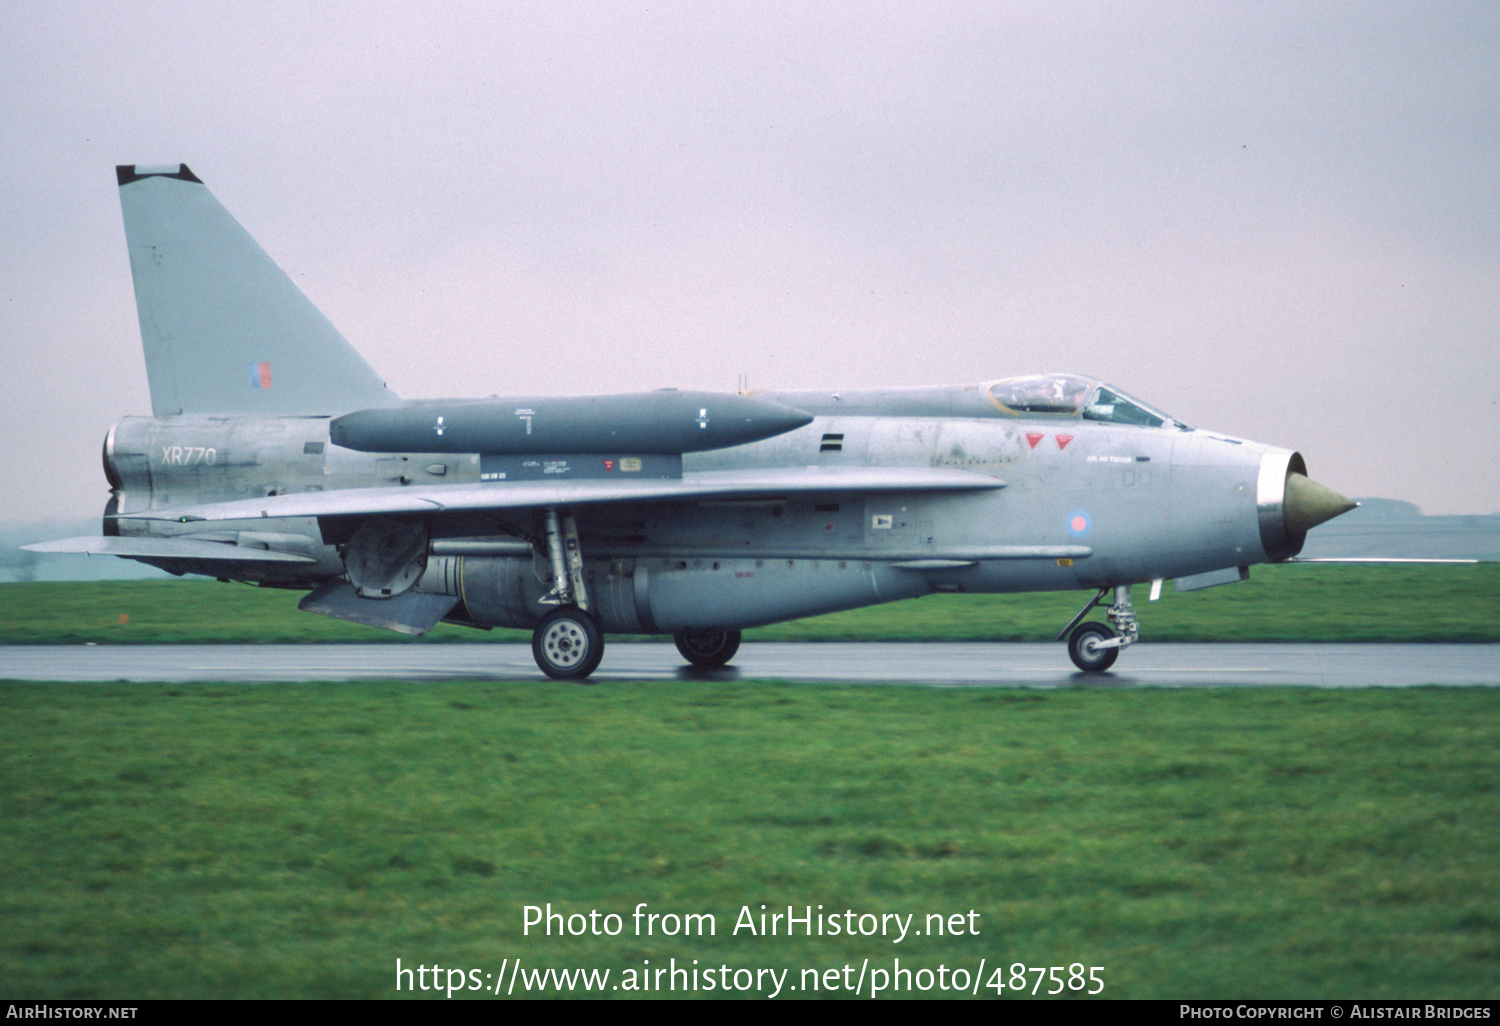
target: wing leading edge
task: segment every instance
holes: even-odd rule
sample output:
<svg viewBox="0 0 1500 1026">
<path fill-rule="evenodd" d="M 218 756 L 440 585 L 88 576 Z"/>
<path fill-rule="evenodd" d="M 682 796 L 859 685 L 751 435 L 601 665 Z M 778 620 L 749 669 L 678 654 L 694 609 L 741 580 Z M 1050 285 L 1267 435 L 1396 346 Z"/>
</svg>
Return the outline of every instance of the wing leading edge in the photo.
<svg viewBox="0 0 1500 1026">
<path fill-rule="evenodd" d="M 362 488 L 284 495 L 121 514 L 116 519 L 188 522 L 324 516 L 389 514 L 712 499 L 749 499 L 814 494 L 987 491 L 1004 487 L 1006 482 L 992 476 L 948 468 L 874 467 L 832 468 L 812 467 L 738 471 L 712 471 L 684 474 L 681 479 L 627 480 L 576 480 Z"/>
</svg>

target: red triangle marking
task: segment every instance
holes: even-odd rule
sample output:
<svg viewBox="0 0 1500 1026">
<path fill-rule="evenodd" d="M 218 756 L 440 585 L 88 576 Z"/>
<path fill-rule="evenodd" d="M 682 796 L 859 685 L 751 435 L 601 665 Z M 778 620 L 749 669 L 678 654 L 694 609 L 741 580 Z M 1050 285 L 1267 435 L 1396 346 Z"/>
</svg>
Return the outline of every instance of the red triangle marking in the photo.
<svg viewBox="0 0 1500 1026">
<path fill-rule="evenodd" d="M 1031 448 L 1033 449 L 1042 441 L 1045 436 L 1039 433 L 1027 433 L 1026 438 Z"/>
<path fill-rule="evenodd" d="M 1055 436 L 1059 450 L 1064 450 L 1071 441 L 1072 441 L 1074 436 L 1062 434 L 1059 434 Z"/>
</svg>

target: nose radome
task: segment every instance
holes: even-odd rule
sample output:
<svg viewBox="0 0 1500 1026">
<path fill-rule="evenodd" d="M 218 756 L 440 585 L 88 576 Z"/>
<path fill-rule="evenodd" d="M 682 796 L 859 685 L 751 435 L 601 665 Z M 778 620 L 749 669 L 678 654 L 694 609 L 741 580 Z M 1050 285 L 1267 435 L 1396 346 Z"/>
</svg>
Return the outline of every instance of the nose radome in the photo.
<svg viewBox="0 0 1500 1026">
<path fill-rule="evenodd" d="M 1294 471 L 1287 474 L 1285 485 L 1284 514 L 1285 529 L 1289 535 L 1301 535 L 1314 527 L 1357 507 L 1357 503 L 1308 478 L 1303 474 Z"/>
</svg>

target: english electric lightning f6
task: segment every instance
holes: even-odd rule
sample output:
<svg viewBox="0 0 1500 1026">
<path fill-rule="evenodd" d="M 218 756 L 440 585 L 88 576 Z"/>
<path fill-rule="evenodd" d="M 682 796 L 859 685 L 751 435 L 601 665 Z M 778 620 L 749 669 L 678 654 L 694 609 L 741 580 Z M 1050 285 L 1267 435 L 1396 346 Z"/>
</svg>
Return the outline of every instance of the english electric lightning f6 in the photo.
<svg viewBox="0 0 1500 1026">
<path fill-rule="evenodd" d="M 1251 565 L 1294 557 L 1310 528 L 1355 505 L 1309 479 L 1299 453 L 1191 428 L 1102 382 L 1074 374 L 1040 374 L 953 387 L 723 394 L 666 389 L 642 394 L 402 401 L 184 165 L 117 168 L 153 412 L 119 421 L 104 440 L 104 468 L 111 490 L 102 535 L 42 544 L 39 551 L 111 554 L 179 572 L 309 591 L 300 608 L 419 636 L 439 622 L 532 629 L 537 664 L 551 677 L 585 678 L 600 664 L 606 632 L 669 634 L 690 663 L 711 668 L 732 659 L 744 628 L 939 592 L 1014 592 L 1091 589 L 1094 596 L 1060 634 L 1081 671 L 1105 671 L 1138 636 L 1130 585 L 1177 577 L 1179 590 L 1243 579 Z M 1103 602 L 1109 623 L 1083 622 Z"/>
</svg>

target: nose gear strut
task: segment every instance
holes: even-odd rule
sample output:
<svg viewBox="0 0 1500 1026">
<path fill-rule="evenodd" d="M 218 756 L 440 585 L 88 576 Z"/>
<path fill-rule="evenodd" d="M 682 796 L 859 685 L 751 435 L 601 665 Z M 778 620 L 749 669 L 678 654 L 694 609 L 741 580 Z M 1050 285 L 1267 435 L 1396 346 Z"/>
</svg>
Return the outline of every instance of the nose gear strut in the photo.
<svg viewBox="0 0 1500 1026">
<path fill-rule="evenodd" d="M 1130 584 L 1123 584 L 1112 587 L 1101 587 L 1093 597 L 1069 622 L 1056 637 L 1057 642 L 1067 639 L 1070 657 L 1078 668 L 1085 672 L 1103 672 L 1113 665 L 1121 649 L 1135 643 L 1139 638 L 1139 625 L 1130 600 Z M 1106 609 L 1106 616 L 1112 627 L 1096 621 L 1083 623 L 1084 617 L 1112 591 L 1115 601 Z"/>
</svg>

